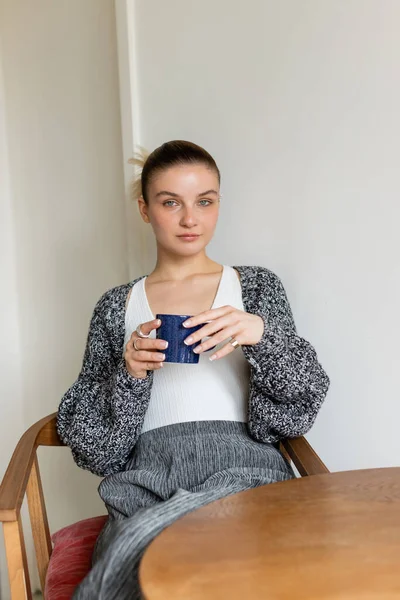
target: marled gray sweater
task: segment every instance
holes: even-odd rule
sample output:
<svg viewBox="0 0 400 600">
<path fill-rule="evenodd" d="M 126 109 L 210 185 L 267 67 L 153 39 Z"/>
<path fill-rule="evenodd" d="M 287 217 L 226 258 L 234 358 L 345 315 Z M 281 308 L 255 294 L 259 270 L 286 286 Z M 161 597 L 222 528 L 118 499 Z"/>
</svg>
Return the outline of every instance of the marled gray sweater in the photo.
<svg viewBox="0 0 400 600">
<path fill-rule="evenodd" d="M 58 432 L 63 442 L 70 446 L 76 463 L 81 467 L 103 476 L 123 470 L 140 434 L 143 421 L 150 399 L 154 373 L 150 370 L 144 379 L 136 379 L 127 372 L 123 355 L 126 297 L 139 278 L 129 283 L 112 289 L 102 296 L 94 309 L 81 371 L 77 380 L 64 395 L 59 406 L 57 421 Z M 291 309 L 280 279 L 268 269 L 258 266 L 234 266 L 240 274 L 244 311 L 262 316 L 265 327 L 261 340 L 255 345 L 242 347 L 243 353 L 251 366 L 249 388 L 248 427 L 250 435 L 261 442 L 274 442 L 286 437 L 297 437 L 309 431 L 325 398 L 330 380 L 319 363 L 314 348 L 305 340 L 297 335 Z"/>
</svg>

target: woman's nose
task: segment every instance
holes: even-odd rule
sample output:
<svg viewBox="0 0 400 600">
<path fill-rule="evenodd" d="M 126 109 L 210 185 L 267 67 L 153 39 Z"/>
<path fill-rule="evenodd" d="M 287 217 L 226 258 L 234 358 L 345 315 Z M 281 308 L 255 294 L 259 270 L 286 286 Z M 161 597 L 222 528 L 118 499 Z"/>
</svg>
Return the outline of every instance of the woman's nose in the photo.
<svg viewBox="0 0 400 600">
<path fill-rule="evenodd" d="M 195 219 L 192 211 L 187 209 L 185 209 L 182 214 L 181 217 L 180 223 L 182 224 L 189 225 L 194 225 L 195 223 Z"/>
</svg>

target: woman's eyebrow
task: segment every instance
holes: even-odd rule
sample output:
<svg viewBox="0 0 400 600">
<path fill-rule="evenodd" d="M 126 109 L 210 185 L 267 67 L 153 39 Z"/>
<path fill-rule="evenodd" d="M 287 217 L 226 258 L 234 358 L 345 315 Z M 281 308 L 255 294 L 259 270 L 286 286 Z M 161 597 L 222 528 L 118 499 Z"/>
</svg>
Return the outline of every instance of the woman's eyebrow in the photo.
<svg viewBox="0 0 400 600">
<path fill-rule="evenodd" d="M 179 198 L 180 197 L 179 194 L 165 190 L 162 190 L 156 194 L 156 197 L 158 197 L 162 195 L 166 195 Z M 211 189 L 209 190 L 208 190 L 199 194 L 198 193 L 198 197 L 203 196 L 209 194 L 213 194 L 211 193 L 218 195 L 218 191 Z"/>
<path fill-rule="evenodd" d="M 206 191 L 199 194 L 198 193 L 198 197 L 201 196 L 210 194 L 214 194 L 218 195 L 218 191 L 211 189 Z"/>
<path fill-rule="evenodd" d="M 179 197 L 179 195 L 175 193 L 165 190 L 161 191 L 156 194 L 156 197 L 158 197 L 162 195 L 167 195 L 175 197 Z"/>
</svg>

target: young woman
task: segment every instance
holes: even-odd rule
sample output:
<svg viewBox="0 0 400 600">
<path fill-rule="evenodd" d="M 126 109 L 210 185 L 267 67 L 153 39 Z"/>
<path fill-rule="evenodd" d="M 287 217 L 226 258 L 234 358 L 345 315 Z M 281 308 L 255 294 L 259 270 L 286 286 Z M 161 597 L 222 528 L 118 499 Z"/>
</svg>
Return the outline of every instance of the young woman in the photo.
<svg viewBox="0 0 400 600">
<path fill-rule="evenodd" d="M 293 478 L 294 473 L 277 448 L 279 439 L 303 435 L 312 427 L 330 384 L 312 346 L 297 334 L 288 300 L 279 278 L 264 266 L 223 266 L 207 256 L 206 249 L 217 225 L 220 197 L 220 174 L 214 159 L 202 148 L 186 141 L 171 141 L 155 149 L 145 161 L 141 175 L 141 193 L 138 202 L 141 218 L 152 226 L 157 244 L 157 261 L 153 272 L 105 293 L 94 308 L 81 374 L 62 399 L 58 413 L 58 433 L 70 448 L 78 465 L 104 477 L 98 490 L 108 509 L 109 519 L 96 544 L 92 570 L 78 587 L 73 598 L 119 599 L 141 598 L 137 575 L 139 562 L 147 544 L 166 526 L 187 512 L 216 499 L 244 489 Z M 191 345 L 201 340 L 198 364 L 163 363 L 166 340 L 156 339 L 156 313 L 191 314 L 190 325 L 204 325 L 185 341 Z"/>
</svg>

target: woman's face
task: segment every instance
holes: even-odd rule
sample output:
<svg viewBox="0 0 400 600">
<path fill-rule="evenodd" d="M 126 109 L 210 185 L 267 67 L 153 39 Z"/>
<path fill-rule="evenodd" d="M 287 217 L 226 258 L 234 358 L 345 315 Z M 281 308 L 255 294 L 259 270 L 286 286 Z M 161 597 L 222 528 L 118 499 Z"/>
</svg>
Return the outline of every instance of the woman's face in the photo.
<svg viewBox="0 0 400 600">
<path fill-rule="evenodd" d="M 150 183 L 148 191 L 148 206 L 140 198 L 139 207 L 143 219 L 151 224 L 158 244 L 164 248 L 179 254 L 189 254 L 198 253 L 208 244 L 212 237 L 216 226 L 219 210 L 219 186 L 217 173 L 203 165 L 190 164 L 171 167 L 156 174 Z M 198 236 L 190 238 L 181 237 L 185 235 Z"/>
</svg>

